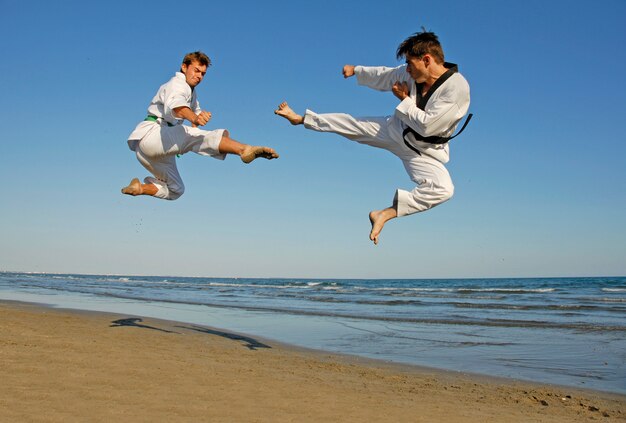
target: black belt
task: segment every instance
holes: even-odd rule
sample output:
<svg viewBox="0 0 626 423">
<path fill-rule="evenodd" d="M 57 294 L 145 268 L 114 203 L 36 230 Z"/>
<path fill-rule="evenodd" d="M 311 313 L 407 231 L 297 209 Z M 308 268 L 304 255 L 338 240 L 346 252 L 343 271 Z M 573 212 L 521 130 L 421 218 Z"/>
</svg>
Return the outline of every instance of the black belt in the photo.
<svg viewBox="0 0 626 423">
<path fill-rule="evenodd" d="M 406 136 L 407 134 L 412 133 L 416 141 L 421 141 L 432 144 L 444 144 L 461 134 L 464 130 L 470 121 L 473 116 L 474 115 L 470 113 L 467 117 L 462 127 L 458 133 L 451 137 L 445 137 L 431 136 L 427 137 L 423 136 L 413 129 L 408 126 L 403 132 L 403 137 L 405 145 L 412 150 L 421 155 L 421 152 L 407 141 Z"/>
</svg>

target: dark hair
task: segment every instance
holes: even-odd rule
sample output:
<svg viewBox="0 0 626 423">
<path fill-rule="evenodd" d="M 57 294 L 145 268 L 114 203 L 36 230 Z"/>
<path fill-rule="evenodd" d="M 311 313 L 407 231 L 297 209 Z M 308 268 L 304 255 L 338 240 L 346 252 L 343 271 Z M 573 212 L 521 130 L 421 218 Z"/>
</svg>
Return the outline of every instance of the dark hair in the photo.
<svg viewBox="0 0 626 423">
<path fill-rule="evenodd" d="M 415 33 L 402 42 L 399 46 L 396 53 L 398 59 L 399 59 L 408 55 L 420 58 L 426 54 L 431 55 L 437 63 L 444 64 L 444 55 L 443 50 L 437 36 L 432 32 L 428 32 L 424 30 L 421 32 Z"/>
<path fill-rule="evenodd" d="M 212 64 L 210 59 L 207 55 L 200 51 L 190 53 L 186 54 L 184 58 L 182 63 L 188 66 L 192 64 L 191 63 L 195 61 L 199 63 L 208 67 Z"/>
</svg>

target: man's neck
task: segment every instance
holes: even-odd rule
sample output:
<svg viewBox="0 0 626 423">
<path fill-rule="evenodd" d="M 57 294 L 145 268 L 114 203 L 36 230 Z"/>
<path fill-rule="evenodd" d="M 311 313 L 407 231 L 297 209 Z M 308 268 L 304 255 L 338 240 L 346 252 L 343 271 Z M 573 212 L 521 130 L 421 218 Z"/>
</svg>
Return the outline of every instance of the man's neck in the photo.
<svg viewBox="0 0 626 423">
<path fill-rule="evenodd" d="M 427 79 L 423 84 L 423 92 L 427 92 L 432 86 L 448 69 L 442 64 L 434 64 L 430 70 L 429 75 Z"/>
</svg>

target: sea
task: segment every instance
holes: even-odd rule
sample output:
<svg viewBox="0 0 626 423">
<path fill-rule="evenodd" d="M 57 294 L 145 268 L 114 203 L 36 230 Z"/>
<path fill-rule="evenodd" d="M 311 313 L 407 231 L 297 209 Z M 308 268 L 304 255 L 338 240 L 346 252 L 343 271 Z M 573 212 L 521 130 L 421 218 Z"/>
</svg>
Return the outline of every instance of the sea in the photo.
<svg viewBox="0 0 626 423">
<path fill-rule="evenodd" d="M 280 278 L 273 279 L 114 275 L 55 274 L 17 272 L 0 272 L 0 300 L 33 302 L 53 307 L 98 311 L 171 320 L 214 327 L 232 332 L 307 348 L 418 366 L 626 394 L 626 277 L 459 279 L 314 279 Z"/>
</svg>

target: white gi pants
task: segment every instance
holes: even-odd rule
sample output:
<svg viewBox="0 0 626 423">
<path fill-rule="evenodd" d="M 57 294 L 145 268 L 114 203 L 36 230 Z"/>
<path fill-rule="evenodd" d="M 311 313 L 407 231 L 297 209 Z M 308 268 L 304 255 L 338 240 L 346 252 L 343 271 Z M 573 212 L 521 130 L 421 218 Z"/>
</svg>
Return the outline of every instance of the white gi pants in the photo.
<svg viewBox="0 0 626 423">
<path fill-rule="evenodd" d="M 184 125 L 178 125 L 170 127 L 153 122 L 150 126 L 144 136 L 139 140 L 134 149 L 138 160 L 154 177 L 146 177 L 143 182 L 154 184 L 158 189 L 155 197 L 170 200 L 174 200 L 180 197 L 184 192 L 184 185 L 176 164 L 176 156 L 191 152 L 223 160 L 226 155 L 219 152 L 219 144 L 224 133 L 223 129 L 208 131 Z"/>
<path fill-rule="evenodd" d="M 403 142 L 401 121 L 393 116 L 379 117 L 355 118 L 347 114 L 340 113 L 318 114 L 306 109 L 304 117 L 304 126 L 309 129 L 321 132 L 332 132 L 354 141 L 389 151 L 401 159 L 408 174 L 416 186 L 411 192 L 398 189 L 394 197 L 394 202 L 399 217 L 427 210 L 446 201 L 452 197 L 454 191 L 454 187 L 449 173 L 442 162 L 424 153 L 420 155 L 406 146 Z M 447 162 L 447 153 L 440 152 L 446 156 L 441 158 Z"/>
</svg>

